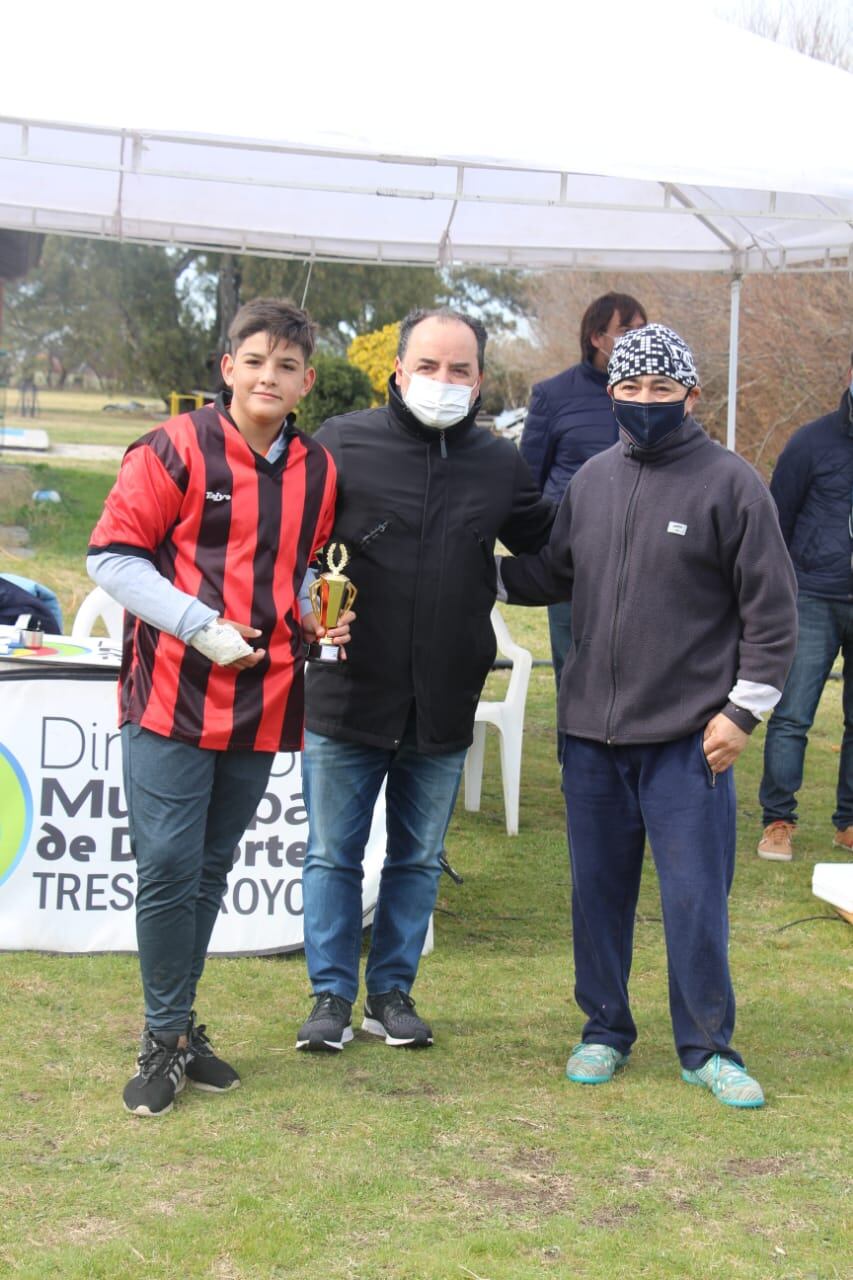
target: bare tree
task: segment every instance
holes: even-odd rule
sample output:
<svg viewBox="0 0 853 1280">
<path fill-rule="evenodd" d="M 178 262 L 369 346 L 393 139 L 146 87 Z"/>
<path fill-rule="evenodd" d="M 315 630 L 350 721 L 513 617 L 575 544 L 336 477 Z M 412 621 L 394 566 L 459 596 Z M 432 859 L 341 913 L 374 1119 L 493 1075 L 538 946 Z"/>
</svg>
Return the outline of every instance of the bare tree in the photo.
<svg viewBox="0 0 853 1280">
<path fill-rule="evenodd" d="M 794 428 L 835 408 L 846 382 L 853 343 L 850 276 L 845 272 L 802 272 L 747 276 L 742 286 L 738 394 L 738 451 L 768 470 Z M 514 352 L 513 367 L 534 382 L 580 360 L 578 334 L 582 312 L 592 298 L 613 289 L 635 295 L 643 304 L 651 318 L 668 324 L 684 336 L 696 352 L 704 389 L 698 415 L 714 437 L 725 439 L 730 295 L 727 274 L 670 273 L 616 275 L 554 272 L 530 277 L 529 288 L 533 353 L 526 361 Z M 752 0 L 735 10 L 732 4 L 718 4 L 718 15 L 817 59 L 848 69 L 851 64 L 850 9 L 824 0 L 782 0 L 781 4 Z"/>
<path fill-rule="evenodd" d="M 783 0 L 772 4 L 764 0 L 745 0 L 738 6 L 720 4 L 717 9 L 719 16 L 761 36 L 787 45 L 812 58 L 850 70 L 852 64 L 851 9 L 848 3 L 831 4 L 826 0 Z"/>
<path fill-rule="evenodd" d="M 794 428 L 835 408 L 844 388 L 853 340 L 850 324 L 850 282 L 846 273 L 747 275 L 742 286 L 738 386 L 738 450 L 751 461 L 768 469 Z M 644 306 L 650 318 L 670 325 L 690 343 L 696 353 L 704 393 L 696 414 L 714 437 L 724 441 L 727 409 L 730 277 L 722 273 L 679 273 L 608 275 L 601 273 L 552 272 L 529 277 L 532 344 L 530 355 L 503 349 L 503 361 L 532 383 L 581 360 L 578 329 L 585 306 L 595 297 L 612 289 L 635 295 Z"/>
</svg>

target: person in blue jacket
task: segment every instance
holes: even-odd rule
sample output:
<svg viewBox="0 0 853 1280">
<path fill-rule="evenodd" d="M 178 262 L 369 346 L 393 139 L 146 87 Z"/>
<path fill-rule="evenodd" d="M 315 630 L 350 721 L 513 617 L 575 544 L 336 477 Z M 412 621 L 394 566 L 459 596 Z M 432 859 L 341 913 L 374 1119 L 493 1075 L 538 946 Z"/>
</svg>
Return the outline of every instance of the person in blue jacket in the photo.
<svg viewBox="0 0 853 1280">
<path fill-rule="evenodd" d="M 645 308 L 632 296 L 611 291 L 590 303 L 583 315 L 580 330 L 581 362 L 534 386 L 519 449 L 544 497 L 559 505 L 574 473 L 590 458 L 612 446 L 618 440 L 618 430 L 607 388 L 607 364 L 618 336 L 647 324 Z M 548 606 L 550 639 L 557 694 L 567 651 L 571 644 L 571 602 L 566 601 Z M 561 752 L 561 736 L 558 730 L 558 756 Z"/>
<path fill-rule="evenodd" d="M 853 398 L 853 352 L 839 409 L 801 427 L 789 441 L 778 459 L 770 486 L 798 582 L 798 641 L 796 655 L 783 694 L 769 721 L 765 740 L 764 769 L 759 794 L 765 828 L 757 850 L 762 859 L 788 862 L 793 856 L 792 842 L 797 822 L 796 796 L 802 784 L 807 737 L 814 720 L 821 694 L 840 650 L 844 660 L 843 693 L 844 729 L 839 762 L 833 845 L 853 852 Z"/>
</svg>

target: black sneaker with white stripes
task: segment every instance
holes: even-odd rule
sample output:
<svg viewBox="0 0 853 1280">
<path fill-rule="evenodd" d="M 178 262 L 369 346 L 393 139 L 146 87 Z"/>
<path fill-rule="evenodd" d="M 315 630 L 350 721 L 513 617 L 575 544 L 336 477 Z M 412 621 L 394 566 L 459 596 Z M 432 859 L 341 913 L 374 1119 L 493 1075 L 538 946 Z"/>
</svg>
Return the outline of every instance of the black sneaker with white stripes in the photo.
<svg viewBox="0 0 853 1280">
<path fill-rule="evenodd" d="M 132 1113 L 141 1116 L 159 1116 L 171 1111 L 176 1096 L 184 1088 L 187 1050 L 178 1046 L 179 1034 L 152 1033 L 146 1026 L 142 1032 L 140 1053 L 137 1060 L 138 1072 L 126 1085 L 123 1094 L 125 1108 Z"/>
<path fill-rule="evenodd" d="M 186 1065 L 186 1075 L 191 1084 L 200 1090 L 218 1093 L 228 1091 L 239 1086 L 241 1082 L 238 1072 L 228 1063 L 216 1055 L 208 1038 L 205 1025 L 196 1025 L 196 1015 L 194 1010 L 190 1015 L 187 1032 L 188 1042 Z"/>
<path fill-rule="evenodd" d="M 352 1022 L 352 1006 L 349 1001 L 333 993 L 321 993 L 318 998 L 310 1015 L 298 1032 L 296 1046 L 297 1050 L 339 1052 L 353 1037 Z"/>
<path fill-rule="evenodd" d="M 389 992 L 368 996 L 365 1002 L 362 1029 L 374 1035 L 384 1037 L 386 1045 L 395 1047 L 424 1048 L 433 1045 L 432 1028 L 415 1014 L 415 1004 L 410 996 L 398 988 L 394 988 Z"/>
</svg>

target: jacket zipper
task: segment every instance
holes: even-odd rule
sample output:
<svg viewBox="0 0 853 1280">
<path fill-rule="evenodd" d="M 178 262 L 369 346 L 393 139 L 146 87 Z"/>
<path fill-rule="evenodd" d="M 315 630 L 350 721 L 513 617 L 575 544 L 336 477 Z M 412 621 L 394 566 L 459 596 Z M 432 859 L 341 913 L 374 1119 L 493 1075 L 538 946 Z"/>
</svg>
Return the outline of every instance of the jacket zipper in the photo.
<svg viewBox="0 0 853 1280">
<path fill-rule="evenodd" d="M 495 560 L 493 552 L 489 548 L 489 544 L 487 540 L 476 527 L 472 523 L 469 527 L 474 535 L 487 565 L 494 570 Z"/>
<path fill-rule="evenodd" d="M 386 532 L 390 524 L 390 519 L 386 518 L 379 524 L 360 539 L 358 543 L 358 548 L 361 552 L 375 539 Z"/>
<path fill-rule="evenodd" d="M 630 495 L 623 527 L 623 542 L 616 588 L 616 596 L 611 634 L 611 669 L 612 691 L 605 729 L 605 741 L 611 746 L 612 726 L 617 690 L 618 666 L 616 648 L 616 641 L 619 623 L 619 617 L 628 551 L 628 533 L 637 493 L 642 474 L 642 463 L 640 463 L 636 479 Z"/>
</svg>

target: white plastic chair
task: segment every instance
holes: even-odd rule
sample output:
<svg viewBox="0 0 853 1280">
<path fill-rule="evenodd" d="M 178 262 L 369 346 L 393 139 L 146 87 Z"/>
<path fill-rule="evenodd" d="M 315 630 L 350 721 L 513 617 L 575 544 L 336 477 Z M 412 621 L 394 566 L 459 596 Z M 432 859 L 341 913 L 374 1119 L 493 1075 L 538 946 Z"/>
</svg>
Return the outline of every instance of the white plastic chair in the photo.
<svg viewBox="0 0 853 1280">
<path fill-rule="evenodd" d="M 431 915 L 421 954 L 423 958 L 433 953 L 434 947 L 434 915 Z"/>
<path fill-rule="evenodd" d="M 110 640 L 121 646 L 123 629 L 123 607 L 97 585 L 84 599 L 75 617 L 71 632 L 71 637 L 81 639 L 91 636 L 95 624 L 100 618 L 103 622 Z"/>
<path fill-rule="evenodd" d="M 503 618 L 496 607 L 492 609 L 491 618 L 499 652 L 513 663 L 506 697 L 501 701 L 480 700 L 475 715 L 473 742 L 466 757 L 464 769 L 464 802 L 466 810 L 479 811 L 480 807 L 486 726 L 487 722 L 495 725 L 499 731 L 502 778 L 507 834 L 518 835 L 521 754 L 526 700 L 532 664 L 532 653 L 513 642 Z"/>
</svg>

